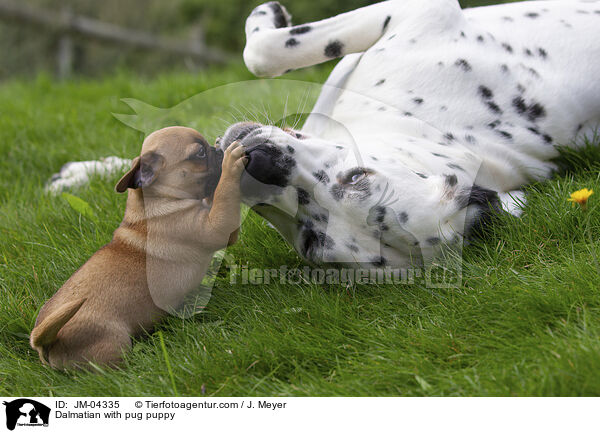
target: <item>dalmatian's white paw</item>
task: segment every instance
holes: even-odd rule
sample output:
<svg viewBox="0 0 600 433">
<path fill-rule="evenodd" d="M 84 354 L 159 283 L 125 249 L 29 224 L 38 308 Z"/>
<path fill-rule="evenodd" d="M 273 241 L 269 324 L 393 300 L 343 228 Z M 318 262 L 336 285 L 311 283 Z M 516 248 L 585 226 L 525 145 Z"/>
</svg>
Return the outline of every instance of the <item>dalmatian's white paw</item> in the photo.
<svg viewBox="0 0 600 433">
<path fill-rule="evenodd" d="M 251 13 L 247 20 L 245 29 L 247 37 L 249 37 L 253 34 L 258 32 L 262 29 L 268 29 L 288 27 L 291 26 L 291 16 L 286 9 L 286 8 L 276 1 L 270 1 L 272 2 L 265 3 L 255 8 Z"/>
<path fill-rule="evenodd" d="M 519 190 L 517 190 L 504 193 L 499 193 L 498 195 L 501 201 L 502 209 L 516 217 L 520 217 L 522 214 L 527 201 L 526 200 L 524 192 Z"/>
<path fill-rule="evenodd" d="M 92 175 L 96 175 L 105 176 L 122 170 L 131 165 L 131 160 L 114 156 L 110 156 L 99 160 L 71 162 L 67 163 L 61 168 L 60 172 L 53 175 L 46 185 L 45 191 L 50 194 L 58 194 L 63 191 L 86 185 L 89 182 Z"/>
</svg>

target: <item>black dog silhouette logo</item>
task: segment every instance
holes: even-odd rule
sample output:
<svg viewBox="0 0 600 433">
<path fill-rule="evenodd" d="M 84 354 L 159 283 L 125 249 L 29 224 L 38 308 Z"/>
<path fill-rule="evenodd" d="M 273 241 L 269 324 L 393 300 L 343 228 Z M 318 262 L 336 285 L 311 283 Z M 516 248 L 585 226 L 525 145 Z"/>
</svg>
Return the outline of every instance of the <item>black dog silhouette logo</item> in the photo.
<svg viewBox="0 0 600 433">
<path fill-rule="evenodd" d="M 48 426 L 51 409 L 48 407 L 34 400 L 22 398 L 8 402 L 2 402 L 6 407 L 6 425 L 9 430 L 14 430 L 17 425 L 22 426 Z"/>
</svg>

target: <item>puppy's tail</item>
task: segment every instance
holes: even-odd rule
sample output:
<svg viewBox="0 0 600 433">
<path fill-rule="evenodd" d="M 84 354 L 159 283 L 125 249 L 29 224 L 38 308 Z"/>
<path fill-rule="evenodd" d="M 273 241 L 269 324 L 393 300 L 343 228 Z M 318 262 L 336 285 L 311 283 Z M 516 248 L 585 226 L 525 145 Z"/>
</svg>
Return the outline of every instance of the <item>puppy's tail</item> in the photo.
<svg viewBox="0 0 600 433">
<path fill-rule="evenodd" d="M 60 330 L 79 310 L 86 300 L 85 297 L 84 299 L 73 301 L 66 303 L 49 315 L 32 330 L 30 337 L 30 341 L 31 347 L 39 351 L 55 342 L 57 335 Z"/>
</svg>

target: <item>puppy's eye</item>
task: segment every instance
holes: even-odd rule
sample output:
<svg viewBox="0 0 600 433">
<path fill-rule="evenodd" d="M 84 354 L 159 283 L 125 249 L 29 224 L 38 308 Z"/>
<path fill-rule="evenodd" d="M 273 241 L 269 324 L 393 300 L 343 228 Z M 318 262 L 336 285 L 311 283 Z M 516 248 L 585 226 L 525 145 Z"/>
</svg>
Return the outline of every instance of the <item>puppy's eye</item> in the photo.
<svg viewBox="0 0 600 433">
<path fill-rule="evenodd" d="M 206 151 L 204 147 L 200 147 L 197 152 L 190 156 L 188 159 L 193 160 L 197 160 L 204 159 L 206 156 Z"/>
</svg>

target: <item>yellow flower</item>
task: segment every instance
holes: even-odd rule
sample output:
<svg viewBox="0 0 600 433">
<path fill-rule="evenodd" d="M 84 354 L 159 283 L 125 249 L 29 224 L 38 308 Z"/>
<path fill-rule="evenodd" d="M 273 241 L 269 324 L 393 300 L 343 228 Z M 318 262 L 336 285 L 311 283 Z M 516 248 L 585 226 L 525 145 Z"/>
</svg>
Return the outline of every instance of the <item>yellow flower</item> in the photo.
<svg viewBox="0 0 600 433">
<path fill-rule="evenodd" d="M 571 194 L 569 199 L 566 199 L 572 203 L 574 207 L 577 202 L 583 209 L 586 209 L 588 198 L 593 194 L 593 190 L 589 190 L 586 188 L 576 191 Z"/>
</svg>

